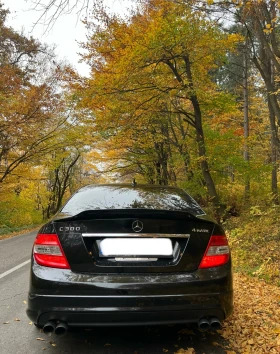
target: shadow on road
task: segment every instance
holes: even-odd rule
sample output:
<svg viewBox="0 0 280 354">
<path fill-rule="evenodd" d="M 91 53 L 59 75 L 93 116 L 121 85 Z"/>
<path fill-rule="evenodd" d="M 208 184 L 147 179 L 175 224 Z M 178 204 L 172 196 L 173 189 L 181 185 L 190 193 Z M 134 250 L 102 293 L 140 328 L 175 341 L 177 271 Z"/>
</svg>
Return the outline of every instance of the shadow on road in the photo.
<svg viewBox="0 0 280 354">
<path fill-rule="evenodd" d="M 199 332 L 195 327 L 177 326 L 133 327 L 77 329 L 71 329 L 65 337 L 58 337 L 54 335 L 48 336 L 44 335 L 46 345 L 48 340 L 48 349 L 52 347 L 53 351 L 47 350 L 51 352 L 83 354 L 85 353 L 104 354 L 154 354 L 158 353 L 199 354 L 223 354 L 230 349 L 225 341 L 218 333 L 212 332 Z"/>
</svg>

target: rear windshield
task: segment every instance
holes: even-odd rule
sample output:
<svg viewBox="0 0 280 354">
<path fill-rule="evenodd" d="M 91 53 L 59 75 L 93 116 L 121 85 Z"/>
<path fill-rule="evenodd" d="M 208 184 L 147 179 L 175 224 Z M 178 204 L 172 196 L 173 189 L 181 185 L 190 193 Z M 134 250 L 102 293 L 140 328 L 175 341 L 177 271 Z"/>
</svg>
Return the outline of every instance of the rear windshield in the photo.
<svg viewBox="0 0 280 354">
<path fill-rule="evenodd" d="M 64 206 L 60 212 L 73 216 L 87 210 L 129 209 L 147 209 L 160 210 L 183 211 L 187 211 L 194 215 L 200 215 L 205 214 L 195 200 L 182 190 L 177 188 L 155 187 L 151 187 L 145 186 L 145 188 L 126 186 L 112 185 L 108 186 L 100 185 L 84 187 L 74 194 L 70 200 Z"/>
</svg>

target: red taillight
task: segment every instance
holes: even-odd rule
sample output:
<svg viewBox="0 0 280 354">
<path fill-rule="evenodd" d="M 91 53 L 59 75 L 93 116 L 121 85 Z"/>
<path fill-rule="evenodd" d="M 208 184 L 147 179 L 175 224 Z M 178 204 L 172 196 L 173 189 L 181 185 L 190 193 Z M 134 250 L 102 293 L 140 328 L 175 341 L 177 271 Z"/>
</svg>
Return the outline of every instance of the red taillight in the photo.
<svg viewBox="0 0 280 354">
<path fill-rule="evenodd" d="M 222 236 L 211 236 L 205 253 L 199 266 L 199 268 L 207 268 L 220 266 L 226 264 L 229 260 L 230 255 L 230 251 L 227 239 L 225 235 L 220 235 Z"/>
<path fill-rule="evenodd" d="M 33 252 L 35 260 L 38 264 L 47 267 L 59 268 L 70 269 L 69 264 L 63 251 L 58 237 L 56 234 L 38 234 L 35 240 L 34 245 Z"/>
</svg>

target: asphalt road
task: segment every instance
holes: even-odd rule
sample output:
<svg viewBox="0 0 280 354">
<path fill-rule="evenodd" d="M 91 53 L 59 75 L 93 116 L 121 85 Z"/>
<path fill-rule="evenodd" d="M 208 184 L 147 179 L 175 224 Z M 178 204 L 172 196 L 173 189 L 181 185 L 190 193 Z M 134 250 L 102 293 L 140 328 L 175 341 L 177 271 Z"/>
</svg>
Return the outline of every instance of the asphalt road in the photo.
<svg viewBox="0 0 280 354">
<path fill-rule="evenodd" d="M 143 354 L 172 353 L 189 354 L 193 352 L 187 348 L 193 348 L 196 354 L 223 354 L 230 349 L 225 341 L 216 333 L 201 333 L 195 328 L 183 326 L 154 326 L 148 327 L 73 329 L 64 337 L 50 336 L 44 334 L 33 325 L 25 314 L 28 287 L 31 249 L 36 233 L 29 233 L 0 241 L 0 353 L 5 354 L 60 353 L 85 354 L 89 353 L 100 354 Z"/>
</svg>

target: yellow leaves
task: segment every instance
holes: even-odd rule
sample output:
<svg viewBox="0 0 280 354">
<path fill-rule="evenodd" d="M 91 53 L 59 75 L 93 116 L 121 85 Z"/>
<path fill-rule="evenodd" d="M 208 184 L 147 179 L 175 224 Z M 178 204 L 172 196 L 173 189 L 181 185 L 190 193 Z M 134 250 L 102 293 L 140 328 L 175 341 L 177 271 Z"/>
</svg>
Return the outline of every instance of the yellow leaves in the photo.
<svg viewBox="0 0 280 354">
<path fill-rule="evenodd" d="M 236 5 L 235 6 L 238 8 L 240 8 L 244 5 L 244 1 L 245 0 L 231 0 L 232 3 Z M 246 3 L 245 3 L 246 6 L 248 4 Z M 250 0 L 248 3 L 250 4 Z"/>
<path fill-rule="evenodd" d="M 213 342 L 211 343 L 215 346 L 220 346 L 222 345 L 217 342 Z"/>
<path fill-rule="evenodd" d="M 185 349 L 181 348 L 179 350 L 174 353 L 175 354 L 195 354 L 195 352 L 194 348 L 189 348 Z"/>
<path fill-rule="evenodd" d="M 229 341 L 232 347 L 243 354 L 247 353 L 251 354 L 278 353 L 280 327 L 274 327 L 279 322 L 280 310 L 278 302 L 280 291 L 278 287 L 266 284 L 256 279 L 251 279 L 239 274 L 235 274 L 234 279 L 235 308 L 234 313 L 229 320 L 225 321 L 224 328 L 221 332 L 222 336 Z"/>
<path fill-rule="evenodd" d="M 243 37 L 241 34 L 237 33 L 231 33 L 233 34 L 229 34 L 228 37 L 228 41 L 231 43 L 236 44 L 242 42 L 244 38 Z"/>
<path fill-rule="evenodd" d="M 264 27 L 263 31 L 265 34 L 269 34 L 272 33 L 273 29 L 272 25 L 269 23 L 268 22 L 265 26 L 265 29 Z"/>
</svg>

